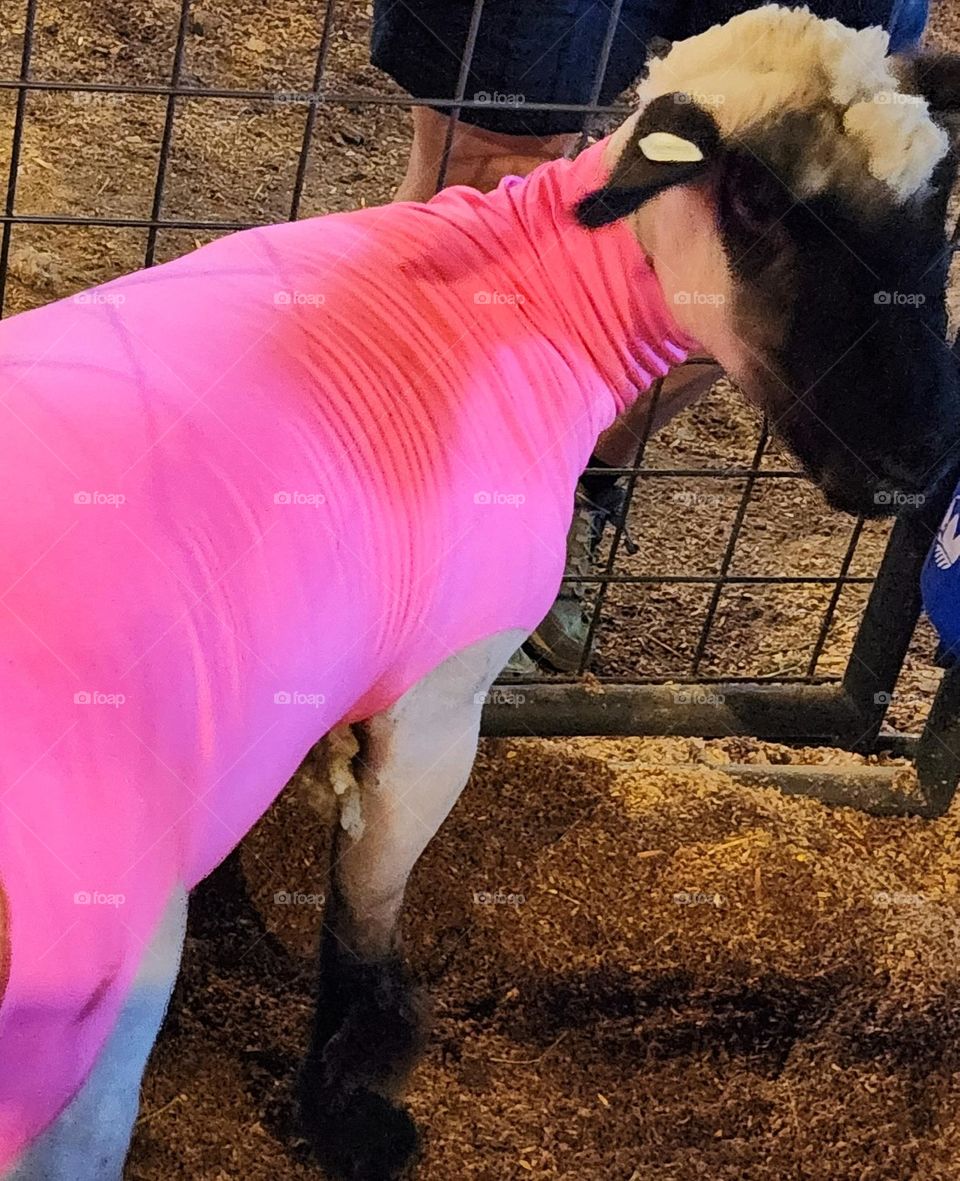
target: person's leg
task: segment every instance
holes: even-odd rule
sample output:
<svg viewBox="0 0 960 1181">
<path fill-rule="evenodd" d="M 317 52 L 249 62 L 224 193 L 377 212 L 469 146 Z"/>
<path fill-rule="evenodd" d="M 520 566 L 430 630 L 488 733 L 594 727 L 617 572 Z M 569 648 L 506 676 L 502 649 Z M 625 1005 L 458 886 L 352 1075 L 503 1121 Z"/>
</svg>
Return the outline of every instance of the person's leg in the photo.
<svg viewBox="0 0 960 1181">
<path fill-rule="evenodd" d="M 576 143 L 576 134 L 567 134 L 545 137 L 509 135 L 488 131 L 474 125 L 459 121 L 455 124 L 447 169 L 444 178 L 444 185 L 466 185 L 485 192 L 495 188 L 503 177 L 509 175 L 525 176 L 542 163 L 560 157 Z M 412 114 L 414 136 L 405 176 L 394 196 L 394 200 L 426 201 L 435 194 L 450 123 L 449 118 L 428 107 L 413 107 Z"/>
<path fill-rule="evenodd" d="M 612 103 L 635 79 L 642 69 L 648 41 L 656 34 L 669 37 L 676 34 L 682 0 L 625 0 L 604 67 L 601 63 L 613 9 L 595 0 L 550 0 L 546 3 L 522 5 L 512 0 L 485 0 L 472 51 L 462 107 L 454 130 L 444 184 L 467 184 L 486 192 L 507 175 L 525 175 L 542 162 L 561 156 L 573 147 L 588 122 L 583 111 L 527 109 L 533 103 L 585 106 L 596 98 L 602 106 Z M 417 100 L 456 99 L 473 7 L 469 0 L 374 0 L 371 60 Z M 414 107 L 414 140 L 407 172 L 396 199 L 427 200 L 435 191 L 449 126 L 449 107 L 428 108 Z"/>
<path fill-rule="evenodd" d="M 918 48 L 922 40 L 929 19 L 930 5 L 929 0 L 894 0 L 894 6 L 889 25 L 891 53 L 905 53 Z"/>
<path fill-rule="evenodd" d="M 696 358 L 670 372 L 663 380 L 657 399 L 647 392 L 600 437 L 577 491 L 576 507 L 567 542 L 567 575 L 589 576 L 594 568 L 594 555 L 607 525 L 622 520 L 626 507 L 626 478 L 616 474 L 616 470 L 634 466 L 641 440 L 655 432 L 708 391 L 723 373 L 713 360 Z M 530 637 L 527 647 L 539 658 L 560 671 L 575 672 L 583 662 L 592 613 L 587 594 L 589 582 L 565 582 L 549 614 Z"/>
</svg>

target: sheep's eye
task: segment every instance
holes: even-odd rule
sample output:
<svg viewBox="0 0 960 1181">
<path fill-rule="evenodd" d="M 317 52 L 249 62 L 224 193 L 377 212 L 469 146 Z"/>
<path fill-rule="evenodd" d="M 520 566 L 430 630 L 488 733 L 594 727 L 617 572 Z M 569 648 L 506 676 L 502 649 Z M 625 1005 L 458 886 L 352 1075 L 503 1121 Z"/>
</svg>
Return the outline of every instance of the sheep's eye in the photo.
<svg viewBox="0 0 960 1181">
<path fill-rule="evenodd" d="M 736 220 L 741 230 L 748 231 L 758 235 L 765 233 L 770 227 L 775 218 L 771 211 L 744 198 L 743 194 L 735 193 L 731 203 L 731 214 Z"/>
<path fill-rule="evenodd" d="M 718 210 L 721 227 L 732 240 L 731 244 L 738 255 L 749 255 L 752 267 L 763 267 L 789 247 L 789 233 L 781 218 L 791 203 L 784 200 L 784 191 L 773 176 L 749 157 L 730 159 L 722 178 L 718 195 Z"/>
</svg>

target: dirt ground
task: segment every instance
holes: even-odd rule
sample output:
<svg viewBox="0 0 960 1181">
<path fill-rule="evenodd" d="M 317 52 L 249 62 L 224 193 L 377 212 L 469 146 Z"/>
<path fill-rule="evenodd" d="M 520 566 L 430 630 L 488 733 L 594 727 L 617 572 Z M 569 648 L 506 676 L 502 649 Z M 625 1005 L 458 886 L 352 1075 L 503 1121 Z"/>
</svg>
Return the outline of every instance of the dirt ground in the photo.
<svg viewBox="0 0 960 1181">
<path fill-rule="evenodd" d="M 422 1181 L 538 1177 L 582 1181 L 823 1179 L 827 1181 L 946 1181 L 960 1175 L 959 1075 L 960 991 L 957 813 L 933 825 L 911 820 L 883 821 L 762 790 L 738 788 L 709 764 L 744 759 L 835 761 L 851 757 L 824 750 L 799 752 L 742 741 L 582 740 L 565 742 L 487 742 L 465 797 L 414 873 L 404 925 L 412 960 L 434 999 L 431 1045 L 409 1098 L 425 1132 Z M 318 895 L 325 831 L 292 792 L 268 815 L 244 846 L 245 868 L 273 937 L 258 941 L 247 923 L 233 921 L 212 938 L 190 937 L 176 1001 L 146 1085 L 130 1181 L 317 1178 L 288 1138 L 291 1088 L 308 1018 L 316 905 L 275 902 L 276 894 Z"/>
<path fill-rule="evenodd" d="M 409 1098 L 426 1136 L 421 1181 L 539 1177 L 581 1181 L 793 1181 L 946 1181 L 960 1176 L 957 1056 L 960 989 L 957 812 L 937 823 L 879 820 L 733 784 L 711 762 L 860 761 L 839 751 L 794 751 L 739 739 L 711 743 L 669 740 L 486 743 L 468 790 L 414 874 L 404 927 L 412 961 L 434 997 L 434 1033 Z M 326 830 L 289 792 L 244 843 L 244 864 L 272 937 L 260 940 L 244 918 L 225 920 L 214 935 L 194 924 L 174 1004 L 148 1076 L 129 1177 L 133 1181 L 287 1181 L 319 1177 L 289 1136 L 290 1090 L 307 1029 L 318 906 L 276 903 L 276 894 L 322 894 Z M 164 98 L 31 94 L 18 183 L 18 212 L 143 217 L 151 210 Z M 287 216 L 305 115 L 293 102 L 189 100 L 180 102 L 163 210 L 166 216 L 256 221 Z M 201 0 L 194 8 L 184 73 L 193 83 L 295 93 L 309 88 L 320 31 L 316 5 L 308 0 Z M 40 0 L 33 74 L 46 79 L 155 83 L 168 79 L 179 3 L 168 0 Z M 402 173 L 409 136 L 402 108 L 342 104 L 319 110 L 301 214 L 387 201 Z M 703 477 L 646 482 L 630 520 L 640 551 L 621 565 L 627 573 L 714 574 L 741 491 L 739 481 Z M 803 672 L 830 589 L 745 587 L 725 591 L 704 672 L 739 676 L 793 676 Z M 801 482 L 759 482 L 731 572 L 745 574 L 835 574 L 852 529 Z M 695 648 L 707 591 L 659 584 L 612 593 L 593 671 L 618 677 L 681 675 Z M 13 236 L 8 312 L 43 303 L 142 264 L 145 230 L 18 226 Z M 758 423 L 724 384 L 650 443 L 650 465 L 707 468 L 750 460 Z M 332 36 L 328 92 L 396 93 L 367 61 L 368 6 L 347 0 Z M 891 716 L 904 729 L 920 724 L 937 681 L 929 629 L 920 628 Z M 817 672 L 841 673 L 866 593 L 857 586 L 845 590 Z M 22 3 L 0 1 L 0 78 L 18 71 Z M 867 527 L 851 572 L 871 575 L 883 550 L 886 526 Z M 206 239 L 202 232 L 161 231 L 157 257 L 169 258 Z M 0 90 L 0 169 L 6 163 L 14 95 Z M 940 6 L 936 36 L 960 48 L 960 17 Z M 477 902 L 498 891 L 513 902 Z M 774 450 L 765 462 L 789 466 Z"/>
</svg>

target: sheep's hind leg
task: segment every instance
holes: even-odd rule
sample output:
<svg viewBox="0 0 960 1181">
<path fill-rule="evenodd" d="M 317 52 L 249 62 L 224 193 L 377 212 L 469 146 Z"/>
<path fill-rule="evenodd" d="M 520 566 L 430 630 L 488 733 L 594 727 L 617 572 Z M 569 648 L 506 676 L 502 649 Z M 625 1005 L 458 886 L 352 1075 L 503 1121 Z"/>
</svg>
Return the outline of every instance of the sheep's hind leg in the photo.
<svg viewBox="0 0 960 1181">
<path fill-rule="evenodd" d="M 382 1181 L 401 1176 L 416 1153 L 418 1138 L 413 1121 L 397 1099 L 421 1045 L 423 1022 L 412 981 L 397 944 L 396 924 L 410 870 L 456 801 L 468 777 L 475 756 L 483 697 L 508 659 L 525 638 L 523 631 L 496 635 L 453 656 L 415 686 L 390 709 L 363 724 L 357 765 L 363 827 L 361 836 L 341 830 L 334 849 L 331 890 L 321 942 L 315 1027 L 301 1080 L 300 1099 L 303 1130 L 330 1176 L 351 1181 Z"/>
</svg>

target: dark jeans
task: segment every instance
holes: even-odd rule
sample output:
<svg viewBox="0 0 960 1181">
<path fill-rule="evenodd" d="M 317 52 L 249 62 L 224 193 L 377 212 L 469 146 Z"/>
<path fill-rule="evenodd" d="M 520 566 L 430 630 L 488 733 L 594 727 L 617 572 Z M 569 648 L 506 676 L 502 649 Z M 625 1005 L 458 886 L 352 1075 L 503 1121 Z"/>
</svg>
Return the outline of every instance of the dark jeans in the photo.
<svg viewBox="0 0 960 1181">
<path fill-rule="evenodd" d="M 483 101 L 485 106 L 463 110 L 460 118 L 494 132 L 541 137 L 582 130 L 584 114 L 516 109 L 522 102 L 588 104 L 593 100 L 600 60 L 611 17 L 611 0 L 485 0 L 464 98 Z M 374 0 L 372 60 L 417 99 L 454 98 L 473 5 L 472 0 Z M 599 103 L 609 105 L 640 75 L 652 38 L 676 40 L 691 36 L 756 6 L 756 0 L 624 0 L 599 93 Z M 891 32 L 891 50 L 898 53 L 919 41 L 929 16 L 929 0 L 807 0 L 807 6 L 819 17 L 833 17 L 856 29 L 881 24 Z"/>
</svg>

